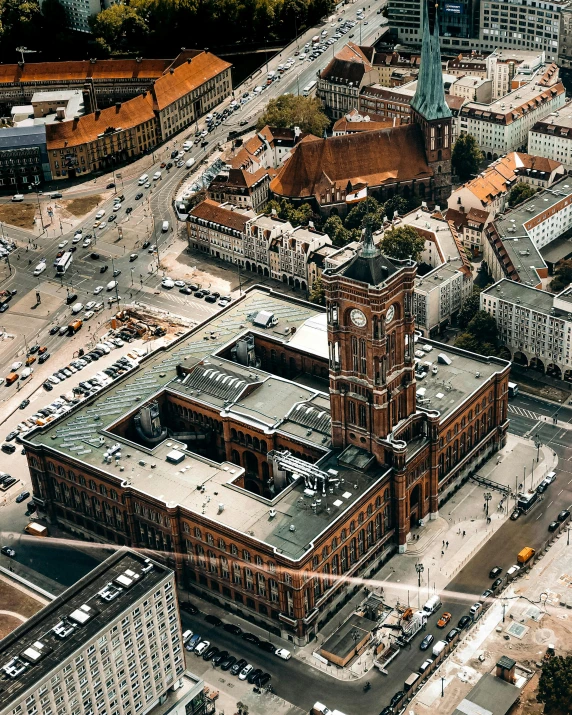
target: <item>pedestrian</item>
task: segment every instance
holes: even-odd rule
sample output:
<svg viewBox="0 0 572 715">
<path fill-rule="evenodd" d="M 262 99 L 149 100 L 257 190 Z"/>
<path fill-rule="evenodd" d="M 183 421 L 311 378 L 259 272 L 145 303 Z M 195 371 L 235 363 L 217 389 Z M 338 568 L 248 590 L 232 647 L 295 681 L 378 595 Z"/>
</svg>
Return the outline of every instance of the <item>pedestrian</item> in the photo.
<svg viewBox="0 0 572 715">
<path fill-rule="evenodd" d="M 445 540 L 442 541 L 442 546 L 445 547 Z"/>
<path fill-rule="evenodd" d="M 448 548 L 449 544 L 448 540 L 447 542 L 446 540 L 446 548 Z"/>
<path fill-rule="evenodd" d="M 442 557 L 444 556 L 444 552 L 443 549 L 441 553 Z"/>
<path fill-rule="evenodd" d="M 462 536 L 465 537 L 466 533 L 463 529 Z"/>
</svg>

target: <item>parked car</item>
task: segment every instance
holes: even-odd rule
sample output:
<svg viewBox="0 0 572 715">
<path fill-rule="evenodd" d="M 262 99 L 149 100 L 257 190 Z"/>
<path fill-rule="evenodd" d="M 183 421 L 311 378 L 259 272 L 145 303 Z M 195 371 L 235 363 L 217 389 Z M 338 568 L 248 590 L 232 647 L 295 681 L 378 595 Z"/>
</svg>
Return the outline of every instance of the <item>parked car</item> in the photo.
<svg viewBox="0 0 572 715">
<path fill-rule="evenodd" d="M 558 515 L 557 520 L 560 522 L 564 522 L 570 515 L 570 511 L 568 510 L 562 510 Z"/>
<path fill-rule="evenodd" d="M 205 616 L 205 621 L 210 624 L 216 627 L 223 625 L 223 622 L 218 616 L 209 614 Z"/>
<path fill-rule="evenodd" d="M 548 482 L 550 485 L 556 478 L 556 473 L 552 471 L 553 472 L 550 472 L 545 476 L 544 481 Z"/>
<path fill-rule="evenodd" d="M 0 550 L 0 552 L 4 555 L 8 556 L 10 558 L 15 558 L 16 554 L 16 551 L 10 547 L 6 546 L 2 546 Z"/>
<path fill-rule="evenodd" d="M 220 664 L 221 670 L 226 671 L 230 670 L 230 669 L 237 661 L 236 657 L 229 655 L 228 657 L 223 660 Z"/>
<path fill-rule="evenodd" d="M 220 652 L 219 648 L 215 646 L 212 646 L 206 650 L 203 655 L 203 660 L 207 661 L 212 659 L 214 657 Z"/>
<path fill-rule="evenodd" d="M 251 633 L 247 632 L 243 633 L 242 633 L 241 637 L 246 641 L 250 642 L 256 645 L 258 645 L 260 641 L 259 637 Z"/>
<path fill-rule="evenodd" d="M 239 680 L 246 680 L 250 674 L 253 670 L 253 666 L 251 664 L 247 664 L 240 672 L 238 678 L 239 676 Z"/>
<path fill-rule="evenodd" d="M 288 650 L 284 648 L 279 648 L 277 649 L 276 649 L 274 654 L 284 660 L 289 660 L 291 657 L 291 652 Z"/>
<path fill-rule="evenodd" d="M 19 409 L 24 409 L 30 404 L 30 400 L 28 399 L 26 399 L 22 401 L 19 406 Z"/>
<path fill-rule="evenodd" d="M 403 699 L 405 695 L 405 691 L 399 691 L 391 698 L 390 703 L 390 707 L 395 708 L 399 702 Z"/>
<path fill-rule="evenodd" d="M 502 567 L 495 566 L 489 573 L 489 578 L 494 579 L 498 577 L 502 571 Z"/>
<path fill-rule="evenodd" d="M 448 624 L 451 619 L 451 614 L 448 612 L 444 612 L 441 616 L 437 623 L 437 627 L 442 628 L 443 628 Z"/>
<path fill-rule="evenodd" d="M 30 497 L 30 492 L 26 491 L 25 491 L 16 497 L 16 503 L 20 503 L 24 501 L 28 498 Z"/>
<path fill-rule="evenodd" d="M 434 640 L 434 636 L 431 634 L 427 634 L 423 639 L 420 644 L 420 650 L 425 651 L 423 650 L 427 650 Z"/>
<path fill-rule="evenodd" d="M 243 658 L 234 663 L 231 667 L 230 670 L 231 675 L 238 675 L 247 664 L 247 661 Z"/>
<path fill-rule="evenodd" d="M 5 453 L 9 454 L 13 454 L 14 453 L 16 449 L 15 445 L 9 444 L 10 443 L 5 443 L 1 445 L 1 450 Z"/>
<path fill-rule="evenodd" d="M 419 673 L 422 674 L 432 665 L 433 661 L 433 659 L 426 659 L 421 665 L 418 670 Z"/>
<path fill-rule="evenodd" d="M 261 641 L 258 643 L 258 647 L 262 650 L 266 652 L 274 654 L 276 649 L 276 647 L 271 643 L 267 641 Z"/>
<path fill-rule="evenodd" d="M 234 624 L 224 624 L 223 627 L 224 630 L 237 636 L 242 634 L 242 629 L 238 626 Z"/>
<path fill-rule="evenodd" d="M 223 650 L 218 653 L 212 658 L 211 657 L 211 661 L 215 666 L 219 666 L 230 654 L 227 650 Z"/>
<path fill-rule="evenodd" d="M 503 582 L 503 578 L 496 578 L 491 585 L 491 589 L 494 593 L 495 592 L 499 589 Z"/>
<path fill-rule="evenodd" d="M 205 640 L 205 641 L 200 642 L 194 651 L 197 656 L 201 656 L 210 646 L 210 642 Z"/>
<path fill-rule="evenodd" d="M 560 522 L 558 521 L 553 521 L 549 524 L 548 528 L 549 532 L 553 532 L 557 530 L 560 525 Z"/>
<path fill-rule="evenodd" d="M 249 674 L 247 679 L 249 684 L 253 684 L 257 677 L 262 674 L 262 670 L 259 668 L 257 668 L 254 670 Z"/>
<path fill-rule="evenodd" d="M 518 509 L 514 509 L 510 516 L 511 521 L 512 520 L 516 520 L 518 519 L 520 515 L 520 510 Z"/>
</svg>

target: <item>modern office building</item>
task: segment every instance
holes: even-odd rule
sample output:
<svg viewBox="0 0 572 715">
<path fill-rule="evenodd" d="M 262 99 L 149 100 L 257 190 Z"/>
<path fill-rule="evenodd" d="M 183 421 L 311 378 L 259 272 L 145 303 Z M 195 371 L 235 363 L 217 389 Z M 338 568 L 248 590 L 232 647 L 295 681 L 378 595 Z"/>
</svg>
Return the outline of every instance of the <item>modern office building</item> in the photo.
<svg viewBox="0 0 572 715">
<path fill-rule="evenodd" d="M 203 699 L 200 681 L 185 673 L 184 654 L 173 570 L 127 549 L 120 549 L 0 641 L 0 669 L 2 676 L 0 695 L 0 715 L 143 715 L 171 700 L 174 708 L 162 708 L 162 713 L 176 715 L 192 712 L 196 715 L 205 710 L 195 707 Z"/>
</svg>

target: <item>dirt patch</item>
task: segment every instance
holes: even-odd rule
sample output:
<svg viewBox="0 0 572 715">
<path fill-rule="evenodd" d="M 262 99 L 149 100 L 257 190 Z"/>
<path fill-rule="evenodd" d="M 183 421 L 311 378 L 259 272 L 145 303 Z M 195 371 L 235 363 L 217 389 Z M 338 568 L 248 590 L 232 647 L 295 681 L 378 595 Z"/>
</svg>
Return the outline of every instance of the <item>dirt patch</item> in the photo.
<svg viewBox="0 0 572 715">
<path fill-rule="evenodd" d="M 38 599 L 26 588 L 17 584 L 11 583 L 8 578 L 2 576 L 0 579 L 0 640 L 19 626 L 26 620 L 34 614 L 43 608 L 47 601 Z"/>
<path fill-rule="evenodd" d="M 31 203 L 21 202 L 23 203 L 12 203 L 0 205 L 0 221 L 4 222 L 17 227 L 31 230 L 34 225 L 34 219 L 37 209 L 35 205 Z"/>
<path fill-rule="evenodd" d="M 74 216 L 79 217 L 83 216 L 87 214 L 97 207 L 102 200 L 102 196 L 98 194 L 74 199 L 63 203 L 63 205 L 68 212 Z"/>
</svg>

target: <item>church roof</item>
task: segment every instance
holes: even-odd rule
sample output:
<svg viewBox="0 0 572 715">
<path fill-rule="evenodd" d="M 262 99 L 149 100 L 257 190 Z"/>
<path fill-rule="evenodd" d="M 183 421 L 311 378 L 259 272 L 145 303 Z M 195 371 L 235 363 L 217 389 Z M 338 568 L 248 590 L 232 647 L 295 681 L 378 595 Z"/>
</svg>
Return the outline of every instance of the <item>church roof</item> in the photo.
<svg viewBox="0 0 572 715">
<path fill-rule="evenodd" d="M 451 117 L 451 111 L 446 103 L 443 80 L 439 39 L 439 33 L 438 14 L 436 9 L 433 35 L 430 34 L 427 0 L 423 0 L 423 33 L 421 59 L 416 93 L 411 103 L 412 108 L 420 115 L 429 121 Z"/>
<path fill-rule="evenodd" d="M 416 123 L 384 129 L 300 142 L 294 149 L 291 157 L 280 169 L 270 185 L 271 191 L 279 196 L 309 198 L 335 187 L 345 192 L 348 185 L 367 184 L 371 189 L 385 184 L 431 177 L 433 173 L 427 163 L 421 128 Z"/>
</svg>

